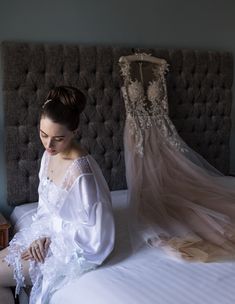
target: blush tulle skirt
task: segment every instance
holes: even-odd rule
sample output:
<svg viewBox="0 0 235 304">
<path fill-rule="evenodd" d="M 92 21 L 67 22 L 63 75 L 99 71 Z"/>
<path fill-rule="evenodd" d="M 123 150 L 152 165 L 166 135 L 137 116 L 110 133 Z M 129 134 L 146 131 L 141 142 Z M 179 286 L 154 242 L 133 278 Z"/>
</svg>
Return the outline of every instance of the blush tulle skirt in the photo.
<svg viewBox="0 0 235 304">
<path fill-rule="evenodd" d="M 235 258 L 235 178 L 224 176 L 199 155 L 187 146 L 181 138 L 181 147 L 185 147 L 184 152 L 170 142 L 171 138 L 164 138 L 157 125 L 155 124 L 143 131 L 143 140 L 142 144 L 143 154 L 138 153 L 136 138 L 130 130 L 132 126 L 127 118 L 125 125 L 124 134 L 125 162 L 128 191 L 130 235 L 134 251 L 146 243 L 151 246 L 161 248 L 173 258 L 206 262 Z"/>
</svg>

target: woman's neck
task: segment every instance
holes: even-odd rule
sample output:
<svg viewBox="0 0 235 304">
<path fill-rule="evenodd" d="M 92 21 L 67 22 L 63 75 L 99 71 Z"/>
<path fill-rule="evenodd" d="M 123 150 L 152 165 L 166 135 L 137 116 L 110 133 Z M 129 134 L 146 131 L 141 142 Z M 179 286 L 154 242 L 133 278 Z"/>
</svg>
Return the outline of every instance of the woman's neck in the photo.
<svg viewBox="0 0 235 304">
<path fill-rule="evenodd" d="M 75 140 L 71 142 L 71 144 L 66 151 L 64 151 L 58 154 L 58 155 L 61 159 L 72 160 L 73 160 L 81 156 L 88 154 L 87 150 L 80 146 L 80 144 L 76 141 Z"/>
</svg>

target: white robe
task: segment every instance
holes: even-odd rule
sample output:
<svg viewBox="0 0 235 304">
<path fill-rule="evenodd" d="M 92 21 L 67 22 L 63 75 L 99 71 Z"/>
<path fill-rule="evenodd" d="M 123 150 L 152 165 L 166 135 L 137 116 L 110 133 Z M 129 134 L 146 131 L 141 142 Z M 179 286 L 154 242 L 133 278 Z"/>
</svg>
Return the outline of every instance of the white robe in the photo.
<svg viewBox="0 0 235 304">
<path fill-rule="evenodd" d="M 10 243 L 9 250 L 6 260 L 14 269 L 14 276 L 16 280 L 16 293 L 19 293 L 20 288 L 24 286 L 24 279 L 22 271 L 21 258 L 21 253 L 35 240 L 44 236 L 51 238 L 51 243 L 46 257 L 44 263 L 38 263 L 34 261 L 30 261 L 30 275 L 33 285 L 30 297 L 30 304 L 43 304 L 48 303 L 52 294 L 59 288 L 85 272 L 95 268 L 102 263 L 112 250 L 114 245 L 115 234 L 114 221 L 112 212 L 110 191 L 106 182 L 98 165 L 91 155 L 87 155 L 79 158 L 72 162 L 67 171 L 63 180 L 60 185 L 56 185 L 47 178 L 49 160 L 51 156 L 46 152 L 43 153 L 39 175 L 39 200 L 37 212 L 30 227 L 23 229 L 16 234 Z"/>
</svg>

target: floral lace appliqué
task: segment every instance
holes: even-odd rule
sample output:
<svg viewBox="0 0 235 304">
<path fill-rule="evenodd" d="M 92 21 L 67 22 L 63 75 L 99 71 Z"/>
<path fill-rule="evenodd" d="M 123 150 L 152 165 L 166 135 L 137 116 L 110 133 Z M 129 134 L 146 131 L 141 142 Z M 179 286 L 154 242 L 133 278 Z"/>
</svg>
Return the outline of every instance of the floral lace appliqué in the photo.
<svg viewBox="0 0 235 304">
<path fill-rule="evenodd" d="M 169 143 L 182 152 L 186 150 L 175 128 L 168 115 L 168 103 L 166 82 L 165 78 L 165 74 L 168 70 L 168 65 L 166 61 L 163 61 L 162 64 L 154 64 L 152 69 L 153 71 L 154 79 L 149 82 L 146 92 L 145 94 L 142 82 L 136 79 L 132 81 L 130 73 L 130 63 L 128 60 L 124 60 L 120 63 L 121 73 L 124 79 L 124 85 L 121 90 L 123 95 L 126 111 L 126 118 L 131 126 L 129 131 L 135 139 L 136 150 L 142 158 L 144 155 L 144 142 L 145 130 L 150 128 L 154 123 L 158 128 L 165 141 Z"/>
</svg>

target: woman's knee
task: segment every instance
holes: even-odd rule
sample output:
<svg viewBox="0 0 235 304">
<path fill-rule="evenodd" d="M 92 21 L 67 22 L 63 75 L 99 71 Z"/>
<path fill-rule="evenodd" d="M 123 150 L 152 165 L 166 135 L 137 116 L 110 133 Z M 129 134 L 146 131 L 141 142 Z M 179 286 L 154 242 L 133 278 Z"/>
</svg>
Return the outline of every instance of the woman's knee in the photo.
<svg viewBox="0 0 235 304">
<path fill-rule="evenodd" d="M 5 261 L 4 256 L 1 256 L 0 261 L 0 287 L 5 287 L 14 286 L 15 284 L 15 282 L 13 272 L 13 268 Z"/>
<path fill-rule="evenodd" d="M 0 251 L 0 286 L 4 287 L 15 286 L 16 284 L 16 282 L 14 278 L 14 274 L 13 267 L 6 262 L 5 259 L 8 253 L 8 248 L 3 249 L 5 250 Z M 31 281 L 29 277 L 29 262 L 27 261 L 23 261 L 22 259 L 22 275 L 23 275 L 25 279 L 25 283 L 31 285 Z"/>
</svg>

